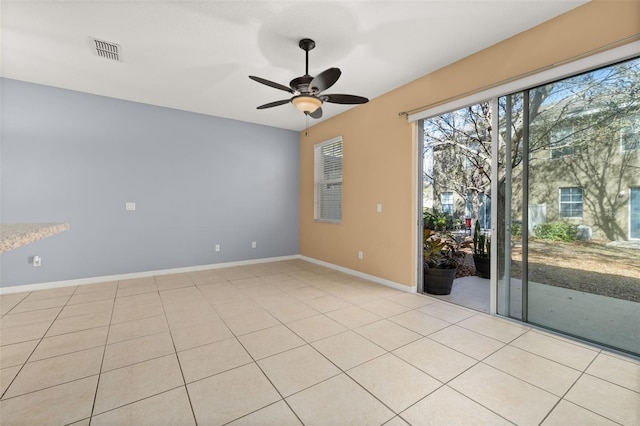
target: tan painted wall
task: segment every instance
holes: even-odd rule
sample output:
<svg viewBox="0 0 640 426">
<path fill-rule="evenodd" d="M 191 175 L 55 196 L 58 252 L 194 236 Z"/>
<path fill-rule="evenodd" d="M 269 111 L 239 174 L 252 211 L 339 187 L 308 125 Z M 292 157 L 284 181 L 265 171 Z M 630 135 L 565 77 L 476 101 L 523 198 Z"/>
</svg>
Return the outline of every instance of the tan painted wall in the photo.
<svg viewBox="0 0 640 426">
<path fill-rule="evenodd" d="M 300 254 L 409 286 L 415 285 L 416 265 L 414 250 L 416 243 L 416 152 L 415 127 L 397 113 L 469 94 L 543 68 L 609 47 L 640 34 L 640 1 L 594 1 L 430 74 L 311 128 L 307 137 L 302 131 L 300 138 Z M 341 224 L 315 223 L 313 219 L 313 145 L 339 135 L 343 135 L 343 219 Z M 376 213 L 376 203 L 383 204 L 382 213 Z M 358 260 L 358 250 L 364 251 L 364 260 Z M 416 45 L 415 50 L 418 55 L 421 46 Z"/>
</svg>

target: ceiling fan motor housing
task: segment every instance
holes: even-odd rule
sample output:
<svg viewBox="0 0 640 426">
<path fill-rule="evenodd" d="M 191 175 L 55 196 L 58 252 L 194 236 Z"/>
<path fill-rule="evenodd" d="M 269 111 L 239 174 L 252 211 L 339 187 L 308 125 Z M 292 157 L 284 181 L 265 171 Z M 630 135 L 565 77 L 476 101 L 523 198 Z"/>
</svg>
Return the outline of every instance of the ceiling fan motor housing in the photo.
<svg viewBox="0 0 640 426">
<path fill-rule="evenodd" d="M 301 94 L 308 94 L 310 93 L 309 89 L 309 85 L 313 79 L 313 77 L 309 75 L 303 75 L 305 76 L 298 77 L 290 81 L 290 87 Z"/>
</svg>

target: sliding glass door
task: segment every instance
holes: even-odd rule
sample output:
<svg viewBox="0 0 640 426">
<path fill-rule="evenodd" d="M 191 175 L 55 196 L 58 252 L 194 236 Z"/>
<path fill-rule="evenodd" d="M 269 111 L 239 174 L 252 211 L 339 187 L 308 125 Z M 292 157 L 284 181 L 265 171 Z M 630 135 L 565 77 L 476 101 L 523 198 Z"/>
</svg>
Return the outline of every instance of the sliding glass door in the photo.
<svg viewBox="0 0 640 426">
<path fill-rule="evenodd" d="M 498 204 L 496 223 L 498 245 L 497 276 L 498 293 L 497 310 L 500 314 L 640 355 L 640 244 L 637 240 L 638 188 L 640 184 L 640 59 L 633 59 L 499 98 L 497 105 L 499 117 L 499 146 L 497 195 L 494 199 Z"/>
</svg>

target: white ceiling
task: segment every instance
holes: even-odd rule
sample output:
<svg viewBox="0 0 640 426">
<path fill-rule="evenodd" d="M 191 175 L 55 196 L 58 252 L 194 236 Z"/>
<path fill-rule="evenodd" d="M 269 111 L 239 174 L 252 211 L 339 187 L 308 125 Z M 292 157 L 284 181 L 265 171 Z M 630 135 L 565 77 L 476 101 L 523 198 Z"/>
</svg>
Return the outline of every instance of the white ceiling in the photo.
<svg viewBox="0 0 640 426">
<path fill-rule="evenodd" d="M 297 46 L 300 38 L 313 38 L 317 47 L 310 52 L 310 74 L 315 75 L 330 67 L 340 67 L 342 75 L 336 84 L 324 93 L 347 93 L 373 98 L 585 3 L 585 0 L 421 1 L 221 1 L 214 0 L 142 1 L 101 1 L 85 0 L 11 1 L 1 0 L 1 76 L 10 78 L 128 100 L 300 131 L 306 126 L 306 118 L 290 104 L 264 110 L 256 110 L 257 105 L 290 97 L 288 93 L 251 81 L 247 75 L 256 75 L 288 86 L 290 79 L 304 74 L 304 52 Z M 92 50 L 89 36 L 122 45 L 123 63 L 98 57 Z M 324 120 L 344 111 L 352 106 L 324 104 Z"/>
</svg>

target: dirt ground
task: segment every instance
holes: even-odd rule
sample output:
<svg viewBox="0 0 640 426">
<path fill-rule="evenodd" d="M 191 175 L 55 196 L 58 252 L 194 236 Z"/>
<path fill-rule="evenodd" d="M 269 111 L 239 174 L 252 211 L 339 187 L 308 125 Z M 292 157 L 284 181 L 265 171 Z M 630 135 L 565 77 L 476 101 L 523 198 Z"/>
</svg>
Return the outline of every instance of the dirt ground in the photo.
<svg viewBox="0 0 640 426">
<path fill-rule="evenodd" d="M 529 243 L 529 280 L 537 282 L 630 301 L 640 302 L 640 249 L 617 247 L 610 246 L 604 241 L 579 242 L 567 243 L 550 241 L 534 240 Z M 515 242 L 512 252 L 512 277 L 517 278 L 521 276 L 522 245 Z M 472 255 L 468 255 L 466 260 L 460 271 L 461 276 L 474 274 L 469 269 L 469 259 L 473 265 Z"/>
</svg>

